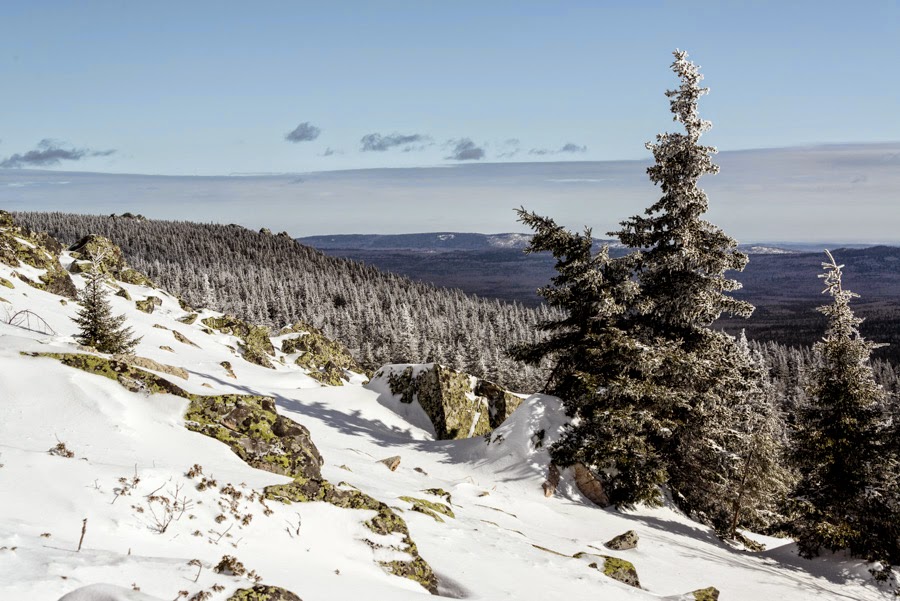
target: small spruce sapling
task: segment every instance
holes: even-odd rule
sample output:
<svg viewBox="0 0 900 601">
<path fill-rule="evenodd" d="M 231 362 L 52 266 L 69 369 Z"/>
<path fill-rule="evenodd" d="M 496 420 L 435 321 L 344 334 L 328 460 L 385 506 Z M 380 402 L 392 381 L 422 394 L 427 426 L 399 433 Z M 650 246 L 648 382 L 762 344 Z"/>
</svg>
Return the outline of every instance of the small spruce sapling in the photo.
<svg viewBox="0 0 900 601">
<path fill-rule="evenodd" d="M 80 329 L 77 340 L 80 344 L 95 348 L 98 352 L 113 354 L 130 353 L 142 339 L 135 337 L 131 328 L 125 325 L 126 315 L 114 316 L 107 297 L 108 292 L 105 286 L 105 277 L 99 268 L 102 257 L 94 260 L 90 271 L 87 275 L 87 284 L 80 294 L 81 309 L 73 319 Z"/>
</svg>

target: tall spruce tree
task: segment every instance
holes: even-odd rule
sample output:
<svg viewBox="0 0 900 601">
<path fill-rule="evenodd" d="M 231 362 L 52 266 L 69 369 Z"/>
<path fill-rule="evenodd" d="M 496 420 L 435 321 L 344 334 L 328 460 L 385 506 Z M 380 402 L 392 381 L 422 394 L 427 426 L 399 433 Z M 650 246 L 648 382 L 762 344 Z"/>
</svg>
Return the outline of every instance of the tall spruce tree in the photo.
<svg viewBox="0 0 900 601">
<path fill-rule="evenodd" d="M 126 315 L 114 316 L 107 297 L 108 292 L 105 287 L 105 277 L 95 263 L 93 270 L 87 276 L 87 284 L 80 294 L 81 307 L 73 321 L 81 328 L 76 340 L 81 344 L 92 347 L 103 353 L 130 353 L 141 340 L 134 337 L 132 329 L 124 324 L 126 320 Z"/>
<path fill-rule="evenodd" d="M 762 458 L 747 453 L 747 442 L 759 428 L 745 414 L 770 405 L 759 404 L 761 373 L 740 350 L 733 337 L 709 327 L 723 312 L 748 317 L 754 307 L 727 295 L 741 286 L 725 272 L 744 268 L 748 258 L 737 250 L 737 242 L 703 218 L 709 201 L 697 182 L 701 176 L 719 171 L 710 158 L 716 149 L 699 144 L 699 138 L 711 126 L 698 115 L 698 99 L 708 91 L 698 86 L 703 77 L 684 52 L 676 51 L 672 68 L 682 81 L 678 89 L 667 91 L 674 119 L 684 125 L 686 132 L 659 134 L 655 143 L 647 143 L 657 162 L 647 170 L 651 180 L 662 188 L 663 196 L 642 215 L 625 221 L 616 236 L 634 252 L 624 258 L 612 260 L 605 249 L 592 256 L 590 231 L 578 236 L 562 229 L 550 220 L 520 211 L 520 219 L 536 231 L 530 251 L 551 251 L 558 260 L 552 287 L 540 291 L 549 304 L 562 310 L 564 317 L 544 326 L 551 334 L 545 341 L 518 349 L 516 356 L 532 362 L 550 355 L 554 365 L 547 391 L 563 396 L 569 414 L 578 418 L 552 450 L 554 460 L 564 465 L 579 461 L 597 470 L 611 501 L 619 506 L 661 501 L 659 485 L 668 482 L 678 504 L 724 531 L 735 517 L 754 513 L 751 476 L 757 465 L 778 460 L 770 451 Z"/>
<path fill-rule="evenodd" d="M 550 219 L 519 209 L 519 220 L 535 230 L 527 252 L 550 252 L 556 259 L 556 275 L 548 286 L 538 290 L 549 306 L 558 310 L 558 314 L 542 323 L 543 340 L 513 348 L 513 357 L 533 365 L 549 362 L 552 366 L 544 391 L 561 398 L 568 414 L 576 419 L 550 451 L 555 464 L 565 466 L 581 463 L 595 471 L 610 502 L 618 506 L 629 506 L 639 502 L 658 504 L 661 500 L 659 486 L 665 482 L 665 462 L 654 442 L 669 429 L 657 420 L 651 409 L 664 391 L 651 387 L 646 372 L 658 367 L 660 352 L 648 353 L 647 347 L 636 340 L 624 324 L 638 290 L 632 278 L 632 266 L 628 258 L 611 259 L 607 245 L 594 252 L 590 228 L 582 234 L 570 232 Z"/>
<path fill-rule="evenodd" d="M 823 262 L 825 290 L 832 298 L 832 303 L 819 309 L 827 318 L 826 336 L 814 348 L 819 362 L 807 390 L 808 400 L 800 409 L 794 438 L 793 455 L 800 477 L 793 495 L 796 536 L 801 553 L 807 556 L 817 555 L 822 547 L 831 550 L 848 549 L 858 556 L 898 563 L 898 537 L 897 512 L 893 500 L 896 496 L 896 464 L 885 444 L 884 393 L 875 380 L 869 360 L 872 350 L 880 346 L 863 338 L 857 328 L 863 319 L 855 317 L 849 303 L 858 295 L 842 287 L 842 267 L 827 250 L 828 262 Z"/>
<path fill-rule="evenodd" d="M 670 436 L 658 441 L 660 452 L 667 457 L 668 476 L 674 499 L 685 509 L 711 520 L 720 502 L 713 492 L 725 485 L 737 488 L 739 481 L 722 482 L 722 473 L 714 466 L 730 461 L 730 449 L 710 443 L 710 436 L 735 421 L 729 414 L 754 385 L 746 380 L 752 373 L 743 369 L 733 337 L 709 327 L 724 313 L 747 318 L 754 307 L 727 294 L 740 288 L 738 281 L 725 276 L 728 271 L 741 271 L 749 259 L 737 249 L 737 242 L 718 227 L 702 218 L 710 202 L 698 182 L 702 176 L 719 172 L 711 157 L 717 149 L 700 144 L 700 138 L 712 125 L 699 117 L 698 100 L 709 91 L 699 86 L 703 78 L 695 64 L 689 61 L 686 52 L 675 50 L 672 68 L 680 80 L 680 87 L 666 92 L 674 120 L 684 125 L 684 132 L 658 134 L 656 141 L 646 144 L 656 161 L 647 171 L 649 177 L 662 190 L 662 197 L 642 214 L 623 221 L 621 230 L 611 233 L 633 251 L 632 259 L 640 289 L 630 321 L 637 336 L 657 352 L 664 348 L 666 356 L 649 376 L 654 386 L 670 391 L 652 409 L 660 422 L 671 424 Z"/>
</svg>

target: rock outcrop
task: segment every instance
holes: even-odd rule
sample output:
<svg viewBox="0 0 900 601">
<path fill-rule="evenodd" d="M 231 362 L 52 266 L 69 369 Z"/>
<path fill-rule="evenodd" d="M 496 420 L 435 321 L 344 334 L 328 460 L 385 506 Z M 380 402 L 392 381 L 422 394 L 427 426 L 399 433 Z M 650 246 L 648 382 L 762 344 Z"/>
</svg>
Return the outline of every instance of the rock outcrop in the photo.
<svg viewBox="0 0 900 601">
<path fill-rule="evenodd" d="M 33 287 L 72 299 L 77 298 L 77 291 L 70 277 L 58 260 L 58 255 L 61 245 L 47 234 L 30 232 L 24 228 L 17 226 L 11 215 L 7 211 L 0 210 L 0 263 L 16 268 L 23 264 L 42 271 L 37 282 L 21 273 L 14 274 L 22 281 Z M 5 286 L 12 286 L 7 279 Z"/>
<path fill-rule="evenodd" d="M 239 344 L 244 359 L 249 362 L 266 368 L 274 369 L 269 359 L 275 355 L 275 350 L 272 344 L 267 327 L 250 324 L 236 317 L 229 315 L 224 315 L 220 317 L 210 317 L 203 319 L 201 323 L 214 330 L 240 338 Z"/>
<path fill-rule="evenodd" d="M 663 601 L 718 601 L 720 593 L 720 591 L 714 587 L 707 587 L 707 588 L 695 590 L 681 595 L 662 597 Z"/>
<path fill-rule="evenodd" d="M 585 497 L 594 503 L 602 507 L 606 507 L 610 505 L 609 499 L 600 481 L 591 470 L 581 463 L 573 465 L 576 486 Z"/>
<path fill-rule="evenodd" d="M 82 238 L 68 249 L 74 260 L 70 268 L 71 273 L 80 273 L 91 272 L 95 263 L 99 272 L 108 275 L 117 280 L 131 284 L 153 286 L 152 282 L 144 275 L 128 266 L 120 248 L 105 237 L 91 234 Z"/>
<path fill-rule="evenodd" d="M 392 393 L 399 396 L 400 402 L 408 404 L 417 401 L 429 418 L 435 430 L 436 437 L 441 440 L 467 438 L 485 435 L 501 424 L 521 403 L 521 399 L 489 381 L 477 379 L 470 375 L 453 370 L 438 364 L 430 364 L 419 367 L 418 372 L 414 366 L 394 365 L 384 366 L 373 376 L 373 380 L 385 380 Z"/>
<path fill-rule="evenodd" d="M 297 337 L 288 338 L 282 341 L 281 349 L 285 354 L 300 353 L 294 362 L 299 366 L 308 370 L 311 377 L 325 384 L 336 386 L 343 385 L 345 377 L 345 369 L 358 373 L 365 373 L 364 369 L 357 363 L 345 346 L 326 337 L 320 330 L 303 323 L 298 323 L 281 330 L 280 334 L 300 333 Z"/>
</svg>

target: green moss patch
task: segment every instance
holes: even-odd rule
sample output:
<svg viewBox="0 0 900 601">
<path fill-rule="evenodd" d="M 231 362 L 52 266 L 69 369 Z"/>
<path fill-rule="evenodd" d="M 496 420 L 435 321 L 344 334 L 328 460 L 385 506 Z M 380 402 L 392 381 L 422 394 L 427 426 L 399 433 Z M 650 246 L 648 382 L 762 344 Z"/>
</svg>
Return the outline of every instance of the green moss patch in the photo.
<svg viewBox="0 0 900 601">
<path fill-rule="evenodd" d="M 283 340 L 281 350 L 286 354 L 301 353 L 294 363 L 308 370 L 310 376 L 325 384 L 336 386 L 343 385 L 345 376 L 344 370 L 350 370 L 359 373 L 364 373 L 364 369 L 356 363 L 349 351 L 345 346 L 324 336 L 320 331 L 305 324 L 298 323 L 291 327 L 283 329 L 281 333 L 303 331 L 303 335 Z"/>
<path fill-rule="evenodd" d="M 220 317 L 210 317 L 204 319 L 200 322 L 212 329 L 217 330 L 225 334 L 236 336 L 241 340 L 239 344 L 244 360 L 267 368 L 274 369 L 269 360 L 269 356 L 274 356 L 275 352 L 269 336 L 269 331 L 267 327 L 250 324 L 236 317 L 228 315 L 224 315 Z"/>
<path fill-rule="evenodd" d="M 265 585 L 257 585 L 249 589 L 240 589 L 230 596 L 227 601 L 302 601 L 302 599 L 295 594 L 280 587 Z"/>
<path fill-rule="evenodd" d="M 445 504 L 407 496 L 401 496 L 400 499 L 412 505 L 412 510 L 428 515 L 437 521 L 443 523 L 444 521 L 441 515 L 447 516 L 451 518 L 455 518 L 453 511 Z"/>
</svg>

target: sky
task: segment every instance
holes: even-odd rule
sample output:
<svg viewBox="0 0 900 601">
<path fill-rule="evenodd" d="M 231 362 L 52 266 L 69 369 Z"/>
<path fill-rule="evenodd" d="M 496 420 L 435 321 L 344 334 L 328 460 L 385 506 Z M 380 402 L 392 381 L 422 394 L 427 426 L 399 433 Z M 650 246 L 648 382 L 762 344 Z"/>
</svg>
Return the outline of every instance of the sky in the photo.
<svg viewBox="0 0 900 601">
<path fill-rule="evenodd" d="M 643 144 L 660 132 L 674 129 L 664 91 L 677 83 L 669 68 L 674 48 L 685 49 L 700 66 L 712 93 L 701 100 L 701 114 L 715 124 L 703 141 L 724 150 L 817 148 L 821 145 L 880 144 L 900 141 L 900 4 L 897 0 L 757 2 L 584 2 L 476 1 L 432 2 L 374 2 L 40 2 L 0 4 L 0 165 L 13 189 L 0 192 L 0 204 L 22 203 L 16 194 L 32 170 L 78 173 L 196 176 L 183 197 L 200 201 L 214 197 L 216 177 L 452 166 L 457 178 L 472 174 L 461 165 L 641 161 L 650 156 Z M 473 186 L 456 180 L 439 194 L 423 196 L 421 228 L 447 219 L 436 199 L 459 201 L 446 192 Z M 525 192 L 501 177 L 479 201 L 508 205 Z M 30 197 L 36 211 L 57 200 L 48 194 Z M 394 178 L 397 196 L 409 195 L 410 181 Z M 257 206 L 289 200 L 283 195 L 256 197 Z M 554 193 L 552 197 L 565 208 L 581 200 Z M 588 211 L 571 219 L 587 223 L 601 221 Z M 376 209 L 357 203 L 364 215 L 376 219 Z M 241 219 L 256 219 L 251 207 Z M 828 214 L 838 224 L 841 212 Z M 850 235 L 868 236 L 863 228 Z"/>
</svg>

